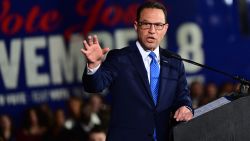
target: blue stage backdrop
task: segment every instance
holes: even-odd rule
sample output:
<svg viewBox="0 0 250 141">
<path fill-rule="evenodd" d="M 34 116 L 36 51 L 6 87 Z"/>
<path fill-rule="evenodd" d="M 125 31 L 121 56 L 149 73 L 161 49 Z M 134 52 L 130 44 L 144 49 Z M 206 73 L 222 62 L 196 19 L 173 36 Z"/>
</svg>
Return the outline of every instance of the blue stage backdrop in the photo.
<svg viewBox="0 0 250 141">
<path fill-rule="evenodd" d="M 70 95 L 83 95 L 83 90 L 81 84 L 81 79 L 82 73 L 85 67 L 85 61 L 80 52 L 80 48 L 82 48 L 82 40 L 89 34 L 98 34 L 102 46 L 113 48 L 121 48 L 136 40 L 136 34 L 133 28 L 133 24 L 135 17 L 136 9 L 144 0 L 48 0 L 1 0 L 0 5 L 0 113 L 7 113 L 17 116 L 27 106 L 44 103 L 50 104 L 53 108 L 62 107 Z M 250 5 L 248 0 L 243 0 L 238 3 L 232 0 L 173 0 L 161 1 L 166 5 L 168 12 L 169 31 L 162 45 L 162 47 L 179 53 L 182 57 L 226 71 L 233 74 L 237 74 L 248 79 L 250 78 Z M 189 82 L 195 79 L 197 79 L 207 82 L 213 81 L 219 84 L 230 79 L 216 73 L 191 65 L 185 64 Z"/>
</svg>

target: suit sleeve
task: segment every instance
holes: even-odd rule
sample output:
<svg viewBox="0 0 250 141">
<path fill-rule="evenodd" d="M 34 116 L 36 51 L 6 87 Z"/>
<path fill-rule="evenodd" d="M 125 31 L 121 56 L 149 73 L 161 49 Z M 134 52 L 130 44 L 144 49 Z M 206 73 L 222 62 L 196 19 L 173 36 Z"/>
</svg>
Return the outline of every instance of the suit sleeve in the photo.
<svg viewBox="0 0 250 141">
<path fill-rule="evenodd" d="M 179 67 L 179 74 L 177 88 L 176 94 L 174 102 L 174 111 L 175 111 L 179 108 L 183 106 L 187 106 L 193 113 L 192 103 L 189 90 L 186 78 L 185 70 L 184 65 L 180 60 Z"/>
<path fill-rule="evenodd" d="M 93 93 L 100 92 L 111 85 L 117 75 L 117 69 L 116 64 L 117 58 L 115 54 L 115 50 L 113 50 L 108 53 L 108 54 L 105 61 L 101 64 L 100 68 L 92 75 L 87 75 L 87 67 L 85 67 L 85 68 L 82 79 L 83 84 L 85 91 Z"/>
</svg>

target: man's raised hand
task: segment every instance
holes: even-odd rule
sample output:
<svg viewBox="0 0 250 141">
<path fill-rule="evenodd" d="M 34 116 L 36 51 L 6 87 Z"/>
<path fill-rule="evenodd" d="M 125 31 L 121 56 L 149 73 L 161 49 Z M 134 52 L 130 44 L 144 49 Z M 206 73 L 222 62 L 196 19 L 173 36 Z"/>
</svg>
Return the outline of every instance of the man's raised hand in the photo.
<svg viewBox="0 0 250 141">
<path fill-rule="evenodd" d="M 103 48 L 103 49 L 101 48 L 96 35 L 95 34 L 92 38 L 92 36 L 88 36 L 88 40 L 86 41 L 85 39 L 83 42 L 84 48 L 81 49 L 81 51 L 85 56 L 87 60 L 88 66 L 90 68 L 96 68 L 100 63 L 101 65 L 102 59 L 103 61 L 104 56 L 109 50 L 109 48 Z"/>
</svg>

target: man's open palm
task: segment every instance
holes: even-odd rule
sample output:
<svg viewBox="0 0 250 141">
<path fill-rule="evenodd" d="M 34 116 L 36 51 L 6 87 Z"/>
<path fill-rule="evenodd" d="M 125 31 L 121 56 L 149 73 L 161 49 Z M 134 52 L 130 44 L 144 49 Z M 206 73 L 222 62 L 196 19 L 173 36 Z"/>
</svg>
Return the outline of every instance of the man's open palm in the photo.
<svg viewBox="0 0 250 141">
<path fill-rule="evenodd" d="M 81 49 L 81 51 L 85 56 L 87 60 L 88 64 L 89 69 L 90 68 L 94 68 L 98 66 L 100 63 L 101 65 L 102 59 L 103 59 L 105 54 L 109 51 L 109 48 L 103 48 L 103 49 L 101 48 L 96 35 L 95 34 L 92 38 L 92 36 L 88 36 L 88 41 L 84 40 L 83 42 L 84 48 Z"/>
</svg>

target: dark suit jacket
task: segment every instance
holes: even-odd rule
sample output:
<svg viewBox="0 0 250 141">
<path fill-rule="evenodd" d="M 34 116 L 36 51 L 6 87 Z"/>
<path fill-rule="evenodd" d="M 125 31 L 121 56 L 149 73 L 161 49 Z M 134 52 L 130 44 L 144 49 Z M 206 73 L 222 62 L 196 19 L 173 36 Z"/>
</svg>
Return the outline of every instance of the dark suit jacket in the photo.
<svg viewBox="0 0 250 141">
<path fill-rule="evenodd" d="M 97 72 L 92 75 L 87 75 L 85 70 L 83 77 L 83 84 L 86 91 L 91 92 L 99 92 L 108 87 L 112 95 L 112 108 L 109 132 L 108 131 L 107 141 L 152 141 L 154 128 L 156 128 L 157 136 L 158 141 L 164 141 L 168 140 L 169 125 L 170 113 L 180 107 L 185 105 L 191 107 L 191 101 L 189 94 L 186 78 L 184 70 L 184 66 L 182 62 L 173 58 L 169 58 L 162 55 L 163 49 L 160 48 L 160 81 L 158 101 L 157 105 L 155 106 L 151 96 L 151 92 L 146 70 L 140 53 L 136 45 L 118 49 L 109 52 L 106 59 Z"/>
</svg>

